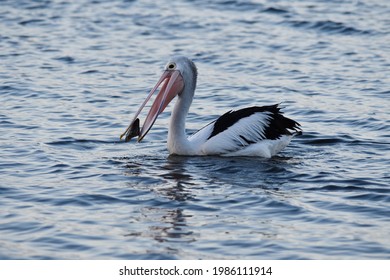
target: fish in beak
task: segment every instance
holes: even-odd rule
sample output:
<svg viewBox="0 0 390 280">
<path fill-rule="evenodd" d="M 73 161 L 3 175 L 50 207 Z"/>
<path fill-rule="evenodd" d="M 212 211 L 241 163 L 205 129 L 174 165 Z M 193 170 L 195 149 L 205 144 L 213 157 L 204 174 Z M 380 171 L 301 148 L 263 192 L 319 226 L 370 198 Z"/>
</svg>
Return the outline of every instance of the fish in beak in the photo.
<svg viewBox="0 0 390 280">
<path fill-rule="evenodd" d="M 182 92 L 184 88 L 184 83 L 183 78 L 179 70 L 165 70 L 159 80 L 155 86 L 151 91 L 136 113 L 132 121 L 124 133 L 120 137 L 121 140 L 125 135 L 125 140 L 126 142 L 130 141 L 133 137 L 138 136 L 138 142 L 140 142 L 146 135 L 153 125 L 157 118 L 159 114 L 161 114 L 174 97 Z M 148 113 L 144 123 L 141 130 L 140 127 L 140 122 L 138 116 L 156 90 L 160 87 L 161 83 L 162 84 L 161 88 L 158 93 Z"/>
</svg>

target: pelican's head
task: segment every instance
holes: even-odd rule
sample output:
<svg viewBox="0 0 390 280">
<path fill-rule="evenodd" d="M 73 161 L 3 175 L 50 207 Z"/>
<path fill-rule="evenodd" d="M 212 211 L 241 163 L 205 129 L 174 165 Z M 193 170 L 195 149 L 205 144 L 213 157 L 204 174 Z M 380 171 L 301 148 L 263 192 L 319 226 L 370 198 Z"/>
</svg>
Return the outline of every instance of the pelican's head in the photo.
<svg viewBox="0 0 390 280">
<path fill-rule="evenodd" d="M 197 71 L 195 64 L 187 57 L 179 56 L 177 57 L 172 57 L 166 65 L 164 71 L 159 80 L 140 107 L 133 120 L 120 138 L 125 137 L 125 141 L 129 141 L 133 137 L 138 136 L 138 143 L 144 138 L 155 122 L 159 114 L 161 114 L 174 97 L 183 93 L 185 88 L 191 88 L 192 90 L 186 92 L 193 93 L 196 85 Z M 155 91 L 161 86 L 162 85 L 153 103 L 141 129 L 139 127 L 139 121 L 138 116 Z"/>
<path fill-rule="evenodd" d="M 170 70 L 179 72 L 183 80 L 184 84 L 185 87 L 189 87 L 193 88 L 196 86 L 197 74 L 197 69 L 193 61 L 188 58 L 184 56 L 176 56 L 171 58 L 165 67 L 165 71 L 169 71 Z"/>
</svg>

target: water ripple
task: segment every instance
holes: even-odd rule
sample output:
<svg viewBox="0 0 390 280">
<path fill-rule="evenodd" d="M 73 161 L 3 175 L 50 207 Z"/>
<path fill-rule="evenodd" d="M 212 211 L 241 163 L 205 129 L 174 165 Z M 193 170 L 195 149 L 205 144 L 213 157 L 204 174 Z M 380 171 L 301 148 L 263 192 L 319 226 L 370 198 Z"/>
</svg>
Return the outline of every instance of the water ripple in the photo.
<svg viewBox="0 0 390 280">
<path fill-rule="evenodd" d="M 0 205 L 1 259 L 385 259 L 390 255 L 388 234 L 390 230 L 389 150 L 388 81 L 389 20 L 390 8 L 386 1 L 244 1 L 229 0 L 171 1 L 168 7 L 164 1 L 42 1 L 4 0 L 0 7 L 0 79 L 0 101 L 2 105 L 0 116 Z M 165 111 L 142 143 L 120 143 L 119 136 L 160 75 L 166 60 L 171 54 L 192 56 L 199 70 L 198 87 L 187 121 L 188 133 L 194 132 L 228 110 L 250 106 L 283 103 L 285 114 L 302 123 L 304 134 L 294 139 L 285 150 L 272 159 L 169 156 L 165 145 L 170 113 Z"/>
<path fill-rule="evenodd" d="M 290 20 L 282 22 L 292 26 L 296 28 L 301 28 L 323 32 L 331 34 L 354 35 L 371 35 L 373 32 L 366 30 L 361 30 L 347 25 L 341 22 L 332 21 L 330 20 L 318 21 L 296 20 Z"/>
</svg>

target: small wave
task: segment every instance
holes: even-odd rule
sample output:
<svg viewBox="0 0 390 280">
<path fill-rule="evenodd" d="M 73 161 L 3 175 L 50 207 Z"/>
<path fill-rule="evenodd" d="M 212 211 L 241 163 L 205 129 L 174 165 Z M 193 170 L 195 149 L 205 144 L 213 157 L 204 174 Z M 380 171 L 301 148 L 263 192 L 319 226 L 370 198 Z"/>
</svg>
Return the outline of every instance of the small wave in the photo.
<svg viewBox="0 0 390 280">
<path fill-rule="evenodd" d="M 108 141 L 88 139 L 77 139 L 70 137 L 65 137 L 67 138 L 62 138 L 62 140 L 55 141 L 51 142 L 47 142 L 46 144 L 51 145 L 62 145 L 72 143 L 92 143 L 103 144 L 112 143 Z"/>
<path fill-rule="evenodd" d="M 77 197 L 78 200 L 88 203 L 93 204 L 109 203 L 110 204 L 114 203 L 123 202 L 121 199 L 106 195 L 100 194 L 82 194 Z"/>
<path fill-rule="evenodd" d="M 50 167 L 47 171 L 48 174 L 54 174 L 63 173 L 69 171 L 70 167 L 70 165 L 62 163 L 58 163 L 60 164 L 55 164 Z"/>
<path fill-rule="evenodd" d="M 390 196 L 387 194 L 369 193 L 364 193 L 362 194 L 352 195 L 346 198 L 353 200 L 362 200 L 371 201 L 382 202 L 386 202 L 386 203 L 390 202 Z"/>
<path fill-rule="evenodd" d="M 92 74 L 101 73 L 101 71 L 97 70 L 88 70 L 80 73 L 81 74 Z"/>
<path fill-rule="evenodd" d="M 282 14 L 286 14 L 290 12 L 289 11 L 281 8 L 273 7 L 269 7 L 262 10 L 263 13 Z"/>
<path fill-rule="evenodd" d="M 371 34 L 371 31 L 363 30 L 358 29 L 347 25 L 343 23 L 329 20 L 317 21 L 311 22 L 313 21 L 299 20 L 290 20 L 288 21 L 283 21 L 283 23 L 286 23 L 294 27 L 299 28 L 309 29 L 330 34 L 356 35 L 365 35 Z"/>
<path fill-rule="evenodd" d="M 341 139 L 337 138 L 330 138 L 322 137 L 324 138 L 319 138 L 307 140 L 304 141 L 305 144 L 316 145 L 327 145 L 340 143 L 345 142 Z"/>
<path fill-rule="evenodd" d="M 108 144 L 113 142 L 108 141 L 89 139 L 77 139 L 70 137 L 66 137 L 60 139 L 56 141 L 48 142 L 44 143 L 47 145 L 54 146 L 61 146 L 73 148 L 77 150 L 85 150 L 94 149 L 97 145 L 102 144 Z"/>
<path fill-rule="evenodd" d="M 13 192 L 15 190 L 12 188 L 8 187 L 4 187 L 0 186 L 0 193 L 3 195 L 5 195 Z"/>
<path fill-rule="evenodd" d="M 5 93 L 13 93 L 18 90 L 16 87 L 14 87 L 7 85 L 1 85 L 0 87 L 0 91 L 2 94 Z"/>
<path fill-rule="evenodd" d="M 221 9 L 231 10 L 238 11 L 246 11 L 261 10 L 264 6 L 260 3 L 254 3 L 250 1 L 244 1 L 230 0 L 227 0 L 223 1 L 211 1 L 212 5 L 212 7 L 220 10 Z"/>
<path fill-rule="evenodd" d="M 361 141 L 356 139 L 350 135 L 346 134 L 334 135 L 321 135 L 317 133 L 308 131 L 301 136 L 299 137 L 304 144 L 313 145 L 324 145 L 324 146 L 343 143 L 354 144 L 360 144 L 363 142 Z"/>
<path fill-rule="evenodd" d="M 306 190 L 310 191 L 314 191 L 337 192 L 363 192 L 367 193 L 368 190 L 372 194 L 388 194 L 389 192 L 388 188 L 382 187 L 366 187 L 370 184 L 367 180 L 359 179 L 355 179 L 353 180 L 348 180 L 337 182 L 333 184 L 323 185 L 325 186 L 308 188 Z"/>
<path fill-rule="evenodd" d="M 24 26 L 29 25 L 36 24 L 40 24 L 46 21 L 42 19 L 32 19 L 28 20 L 20 21 L 19 24 Z"/>
<path fill-rule="evenodd" d="M 59 61 L 64 62 L 70 64 L 75 62 L 75 58 L 74 58 L 70 56 L 60 56 L 62 57 L 57 57 L 53 59 Z"/>
</svg>

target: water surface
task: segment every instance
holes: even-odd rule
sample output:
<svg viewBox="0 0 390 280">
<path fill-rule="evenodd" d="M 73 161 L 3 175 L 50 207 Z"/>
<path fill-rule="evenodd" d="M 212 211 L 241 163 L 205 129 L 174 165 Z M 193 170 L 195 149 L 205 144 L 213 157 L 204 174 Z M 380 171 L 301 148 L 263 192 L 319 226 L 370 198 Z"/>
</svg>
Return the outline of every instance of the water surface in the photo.
<svg viewBox="0 0 390 280">
<path fill-rule="evenodd" d="M 389 122 L 390 6 L 388 1 L 180 1 L 143 1 L 51 0 L 42 1 L 2 0 L 0 4 L 0 206 L 0 259 L 388 259 L 390 255 Z M 119 142 L 119 138 L 148 92 L 157 81 L 170 55 L 186 55 L 194 60 L 199 69 L 198 88 L 187 122 L 188 133 L 193 132 L 229 109 L 282 103 L 285 114 L 302 123 L 304 133 L 273 159 L 169 156 L 165 147 L 169 110 L 163 114 L 141 144 Z"/>
</svg>

